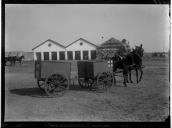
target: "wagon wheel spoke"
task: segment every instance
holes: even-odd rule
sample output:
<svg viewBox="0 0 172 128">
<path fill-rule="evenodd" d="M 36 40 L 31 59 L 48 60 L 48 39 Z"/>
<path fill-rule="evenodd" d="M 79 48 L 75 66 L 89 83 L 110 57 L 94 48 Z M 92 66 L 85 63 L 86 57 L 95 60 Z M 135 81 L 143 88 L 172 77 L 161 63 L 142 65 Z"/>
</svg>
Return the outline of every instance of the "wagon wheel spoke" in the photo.
<svg viewBox="0 0 172 128">
<path fill-rule="evenodd" d="M 65 90 L 67 88 L 61 85 L 58 85 L 58 88 L 60 88 Z"/>
</svg>

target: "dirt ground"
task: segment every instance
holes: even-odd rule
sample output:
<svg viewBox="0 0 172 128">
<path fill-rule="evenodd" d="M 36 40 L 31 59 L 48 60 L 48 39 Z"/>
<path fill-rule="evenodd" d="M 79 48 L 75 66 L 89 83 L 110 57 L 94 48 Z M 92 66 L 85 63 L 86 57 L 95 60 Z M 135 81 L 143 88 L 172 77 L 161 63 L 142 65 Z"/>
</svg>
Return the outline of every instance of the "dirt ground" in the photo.
<svg viewBox="0 0 172 128">
<path fill-rule="evenodd" d="M 169 61 L 164 58 L 159 58 L 155 59 L 144 59 L 143 64 L 145 65 L 143 77 L 142 81 L 137 85 L 133 75 L 134 84 L 128 84 L 128 87 L 123 87 L 122 81 L 118 79 L 117 85 L 113 87 L 105 93 L 97 93 L 85 89 L 81 89 L 78 85 L 71 85 L 70 88 L 63 96 L 54 98 L 47 98 L 40 90 L 37 85 L 36 80 L 34 77 L 34 62 L 24 62 L 21 66 L 18 64 L 12 67 L 8 66 L 5 67 L 5 121 L 164 121 L 169 114 L 169 90 L 170 92 L 169 83 Z"/>
</svg>

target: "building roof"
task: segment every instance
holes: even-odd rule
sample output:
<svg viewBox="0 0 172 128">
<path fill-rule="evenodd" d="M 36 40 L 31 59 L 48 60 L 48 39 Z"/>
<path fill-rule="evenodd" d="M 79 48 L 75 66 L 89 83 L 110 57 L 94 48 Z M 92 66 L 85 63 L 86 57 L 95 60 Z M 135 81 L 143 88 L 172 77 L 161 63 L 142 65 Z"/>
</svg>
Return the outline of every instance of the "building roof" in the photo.
<svg viewBox="0 0 172 128">
<path fill-rule="evenodd" d="M 90 42 L 85 39 L 81 38 L 78 39 L 66 46 L 66 48 L 73 44 L 79 40 L 85 41 L 86 42 L 96 47 L 98 47 L 98 46 Z"/>
<path fill-rule="evenodd" d="M 48 41 L 49 41 L 55 44 L 56 45 L 60 46 L 60 47 L 64 48 L 66 47 L 61 44 L 50 39 L 47 40 L 41 43 L 32 49 L 33 50 L 44 44 Z"/>
<path fill-rule="evenodd" d="M 125 47 L 125 44 L 122 42 L 112 37 L 113 38 L 111 38 L 108 40 L 102 43 L 99 47 L 100 48 L 118 48 Z"/>
</svg>

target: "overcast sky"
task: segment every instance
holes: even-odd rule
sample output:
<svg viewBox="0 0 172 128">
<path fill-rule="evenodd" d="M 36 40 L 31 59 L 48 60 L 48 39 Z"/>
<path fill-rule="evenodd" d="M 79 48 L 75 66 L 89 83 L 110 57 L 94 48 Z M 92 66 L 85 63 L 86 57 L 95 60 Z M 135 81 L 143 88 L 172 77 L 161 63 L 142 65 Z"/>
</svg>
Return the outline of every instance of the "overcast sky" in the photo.
<svg viewBox="0 0 172 128">
<path fill-rule="evenodd" d="M 83 5 L 65 4 L 67 5 L 59 4 L 48 4 L 44 5 L 38 4 L 23 5 L 21 4 L 15 5 L 5 4 L 5 51 L 13 51 L 17 50 L 24 51 L 32 51 L 32 48 L 50 38 L 51 39 L 66 46 L 67 45 L 81 37 L 89 41 L 98 45 L 112 37 L 113 37 L 119 40 L 125 39 L 130 42 L 130 46 L 139 45 L 142 43 L 145 50 L 145 52 L 163 51 L 168 51 L 169 45 L 170 24 L 169 22 L 170 20 L 168 15 L 169 9 L 169 5 L 123 5 L 111 4 Z"/>
</svg>

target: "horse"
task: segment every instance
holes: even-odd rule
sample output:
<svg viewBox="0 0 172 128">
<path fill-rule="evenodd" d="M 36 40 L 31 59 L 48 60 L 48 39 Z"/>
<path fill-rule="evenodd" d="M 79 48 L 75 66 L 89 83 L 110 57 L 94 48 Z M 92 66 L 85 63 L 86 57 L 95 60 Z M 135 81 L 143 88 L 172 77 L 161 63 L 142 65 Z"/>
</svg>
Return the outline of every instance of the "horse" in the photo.
<svg viewBox="0 0 172 128">
<path fill-rule="evenodd" d="M 116 72 L 118 68 L 119 69 L 123 69 L 123 73 L 124 81 L 123 83 L 126 87 L 127 85 L 128 79 L 128 75 L 129 73 L 129 78 L 131 83 L 132 83 L 131 76 L 131 71 L 135 69 L 136 72 L 137 84 L 140 80 L 141 82 L 142 74 L 143 74 L 142 67 L 142 61 L 143 51 L 142 44 L 140 47 L 136 47 L 133 51 L 123 57 L 119 56 L 121 55 L 116 55 L 111 58 L 113 62 L 113 72 Z M 138 79 L 138 70 L 139 70 L 141 74 L 139 80 Z"/>
<path fill-rule="evenodd" d="M 138 61 L 134 63 L 136 64 L 132 67 L 133 66 L 129 67 L 129 74 L 130 82 L 133 83 L 131 79 L 131 71 L 134 70 L 136 71 L 136 75 L 137 83 L 140 82 L 143 74 L 142 67 L 142 60 L 144 49 L 142 47 L 142 43 L 139 48 L 139 46 L 135 46 L 135 50 L 134 48 L 133 51 L 129 54 L 132 54 L 135 58 L 134 62 L 135 61 Z M 140 78 L 138 81 L 138 69 L 140 71 L 141 75 L 140 74 Z"/>
<path fill-rule="evenodd" d="M 7 56 L 9 57 L 5 57 L 5 66 L 8 61 L 9 61 L 11 66 L 14 64 L 15 66 L 15 56 Z"/>
<path fill-rule="evenodd" d="M 14 56 L 14 65 L 16 61 L 20 61 L 19 62 L 21 66 L 22 61 L 24 58 L 23 54 L 22 56 L 18 57 L 19 56 Z"/>
<path fill-rule="evenodd" d="M 5 66 L 7 62 L 10 61 L 11 62 L 9 57 L 5 57 Z M 12 65 L 12 64 L 11 63 L 11 65 Z"/>
</svg>

